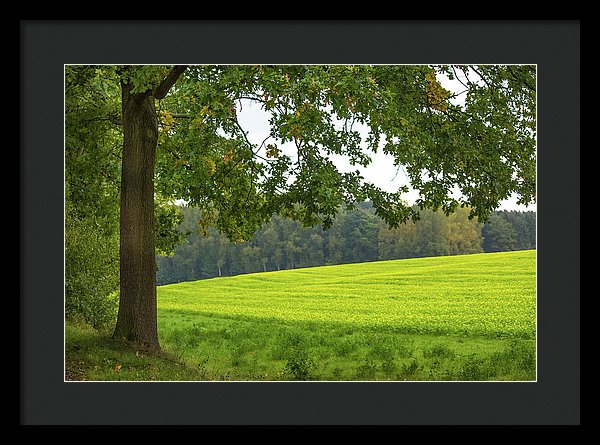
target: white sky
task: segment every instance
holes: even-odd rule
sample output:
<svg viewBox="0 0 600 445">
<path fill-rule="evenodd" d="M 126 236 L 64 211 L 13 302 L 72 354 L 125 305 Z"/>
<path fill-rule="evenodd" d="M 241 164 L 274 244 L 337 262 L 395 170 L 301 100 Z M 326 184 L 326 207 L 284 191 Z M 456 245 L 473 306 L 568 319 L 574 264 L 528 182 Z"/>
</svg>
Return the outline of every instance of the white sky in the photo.
<svg viewBox="0 0 600 445">
<path fill-rule="evenodd" d="M 385 191 L 396 192 L 401 185 L 409 185 L 409 181 L 403 169 L 398 170 L 394 165 L 393 157 L 380 152 L 371 155 L 372 162 L 367 168 L 357 165 L 353 166 L 343 157 L 335 155 L 329 156 L 341 172 L 347 172 L 359 170 L 366 181 L 371 182 Z M 240 111 L 238 105 L 238 119 L 243 129 L 247 132 L 248 139 L 254 144 L 260 145 L 269 134 L 269 112 L 262 110 L 260 104 L 244 101 Z M 516 204 L 517 197 L 501 202 L 499 210 L 517 210 L 522 211 L 529 210 L 536 211 L 536 205 L 525 206 Z M 279 141 L 270 140 L 265 143 L 277 143 L 278 148 L 294 159 L 296 151 L 293 144 L 282 145 Z M 405 194 L 404 198 L 409 204 L 413 204 L 419 195 L 417 191 L 410 189 L 409 193 Z M 465 88 L 455 80 L 456 87 L 449 82 L 441 82 L 444 87 L 452 91 L 460 91 Z M 260 155 L 265 156 L 264 149 Z"/>
</svg>

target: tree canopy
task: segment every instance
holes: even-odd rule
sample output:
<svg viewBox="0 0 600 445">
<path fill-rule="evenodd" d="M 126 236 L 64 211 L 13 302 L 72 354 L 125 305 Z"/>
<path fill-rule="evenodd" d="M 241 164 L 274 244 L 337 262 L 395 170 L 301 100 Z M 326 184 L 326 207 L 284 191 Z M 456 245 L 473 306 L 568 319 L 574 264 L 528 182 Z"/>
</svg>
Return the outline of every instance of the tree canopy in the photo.
<svg viewBox="0 0 600 445">
<path fill-rule="evenodd" d="M 333 154 L 346 156 L 352 165 L 368 166 L 371 154 L 382 151 L 392 156 L 396 165 L 405 167 L 413 187 L 421 193 L 417 204 L 422 208 L 442 209 L 449 214 L 460 205 L 468 206 L 480 220 L 485 220 L 498 203 L 516 193 L 523 204 L 535 200 L 535 69 L 529 66 L 295 66 L 201 66 L 188 68 L 170 96 L 160 103 L 162 128 L 157 166 L 157 191 L 163 195 L 178 198 L 205 210 L 207 226 L 215 224 L 233 239 L 247 239 L 275 212 L 300 220 L 306 226 L 322 223 L 327 229 L 339 207 L 366 200 L 373 202 L 379 216 L 393 227 L 419 214 L 401 198 L 406 187 L 390 194 L 364 181 L 359 172 L 341 173 L 330 158 Z M 259 145 L 250 142 L 237 117 L 242 100 L 254 101 L 271 114 L 271 137 Z M 444 89 L 437 78 L 442 76 L 462 79 L 465 88 L 463 105 L 452 99 L 458 95 Z M 292 141 L 297 149 L 294 155 L 283 154 L 280 145 Z M 365 141 L 355 124 L 365 125 L 370 131 Z M 457 188 L 462 196 L 457 198 L 453 193 Z"/>
</svg>

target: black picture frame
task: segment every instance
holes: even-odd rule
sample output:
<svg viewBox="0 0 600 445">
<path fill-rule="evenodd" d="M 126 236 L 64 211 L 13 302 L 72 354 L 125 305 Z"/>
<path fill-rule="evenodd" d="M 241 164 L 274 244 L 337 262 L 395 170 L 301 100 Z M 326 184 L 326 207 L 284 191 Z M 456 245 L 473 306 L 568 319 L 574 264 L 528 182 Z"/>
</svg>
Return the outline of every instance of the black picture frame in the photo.
<svg viewBox="0 0 600 445">
<path fill-rule="evenodd" d="M 21 425 L 577 425 L 580 421 L 580 67 L 580 25 L 578 21 L 95 21 L 60 21 L 24 20 L 20 22 L 21 112 L 20 155 L 20 416 Z M 415 382 L 357 383 L 163 382 L 64 382 L 64 108 L 63 76 L 65 64 L 125 64 L 129 63 L 377 63 L 381 64 L 460 63 L 513 63 L 536 64 L 538 68 L 538 195 L 537 210 L 538 382 Z"/>
</svg>

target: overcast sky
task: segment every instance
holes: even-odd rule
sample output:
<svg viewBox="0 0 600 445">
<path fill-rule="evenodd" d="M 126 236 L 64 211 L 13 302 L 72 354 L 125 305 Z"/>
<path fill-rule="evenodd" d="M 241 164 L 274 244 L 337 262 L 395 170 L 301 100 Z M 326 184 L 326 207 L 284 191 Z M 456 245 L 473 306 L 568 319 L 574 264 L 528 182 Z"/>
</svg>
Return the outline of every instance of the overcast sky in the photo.
<svg viewBox="0 0 600 445">
<path fill-rule="evenodd" d="M 395 192 L 401 185 L 409 185 L 409 180 L 402 168 L 398 169 L 394 164 L 393 157 L 380 152 L 371 155 L 372 162 L 368 167 L 352 166 L 341 156 L 334 156 L 330 157 L 340 171 L 347 172 L 359 170 L 365 179 L 386 191 Z M 242 102 L 242 109 L 238 111 L 238 119 L 243 129 L 248 132 L 248 139 L 253 143 L 259 145 L 269 136 L 269 113 L 261 109 L 261 104 L 246 102 Z M 517 197 L 501 202 L 500 210 L 536 210 L 535 204 L 528 206 L 516 205 Z M 295 159 L 295 148 L 293 144 L 282 145 L 276 141 L 267 141 L 267 143 L 277 143 L 278 147 L 286 154 Z M 412 205 L 420 194 L 412 189 L 403 198 Z M 444 81 L 440 80 L 444 87 L 452 91 L 457 91 L 450 81 Z M 454 81 L 460 88 L 461 85 Z M 262 155 L 265 156 L 264 149 Z"/>
</svg>

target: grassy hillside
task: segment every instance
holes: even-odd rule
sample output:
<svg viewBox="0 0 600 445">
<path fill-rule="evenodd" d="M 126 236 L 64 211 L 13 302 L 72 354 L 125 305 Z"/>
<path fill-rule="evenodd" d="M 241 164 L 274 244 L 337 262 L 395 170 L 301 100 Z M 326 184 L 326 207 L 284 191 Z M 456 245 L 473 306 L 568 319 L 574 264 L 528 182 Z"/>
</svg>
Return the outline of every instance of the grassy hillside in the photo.
<svg viewBox="0 0 600 445">
<path fill-rule="evenodd" d="M 161 345 L 191 374 L 180 372 L 179 378 L 193 380 L 535 380 L 536 283 L 535 251 L 510 252 L 399 260 L 323 267 L 235 276 L 158 287 L 158 320 Z M 123 364 L 118 369 L 118 379 L 148 379 L 139 375 L 139 366 Z"/>
<path fill-rule="evenodd" d="M 535 251 L 514 252 L 411 259 L 312 268 L 244 275 L 162 286 L 158 290 L 159 308 L 162 318 L 174 314 L 200 314 L 223 317 L 271 319 L 289 322 L 324 322 L 387 330 L 396 332 L 533 338 L 535 333 Z"/>
</svg>

